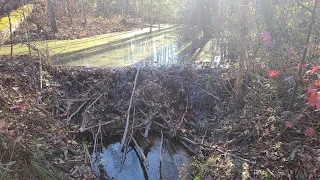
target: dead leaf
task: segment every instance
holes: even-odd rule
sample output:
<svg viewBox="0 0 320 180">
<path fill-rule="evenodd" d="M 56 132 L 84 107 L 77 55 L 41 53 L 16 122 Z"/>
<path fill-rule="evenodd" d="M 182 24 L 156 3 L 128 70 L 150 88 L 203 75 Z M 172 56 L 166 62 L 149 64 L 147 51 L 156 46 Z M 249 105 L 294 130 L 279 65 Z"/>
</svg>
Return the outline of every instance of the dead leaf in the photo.
<svg viewBox="0 0 320 180">
<path fill-rule="evenodd" d="M 18 136 L 14 141 L 16 143 L 20 142 L 22 140 L 22 136 Z"/>
<path fill-rule="evenodd" d="M 1 130 L 4 126 L 5 128 L 6 123 L 5 120 L 0 120 L 0 128 Z"/>
</svg>

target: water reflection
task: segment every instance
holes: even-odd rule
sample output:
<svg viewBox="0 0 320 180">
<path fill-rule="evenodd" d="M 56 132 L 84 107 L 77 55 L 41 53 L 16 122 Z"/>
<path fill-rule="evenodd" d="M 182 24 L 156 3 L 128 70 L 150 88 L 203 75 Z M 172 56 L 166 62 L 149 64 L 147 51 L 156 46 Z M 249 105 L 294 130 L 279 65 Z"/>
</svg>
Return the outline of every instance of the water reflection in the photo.
<svg viewBox="0 0 320 180">
<path fill-rule="evenodd" d="M 188 172 L 190 161 L 189 156 L 183 148 L 179 146 L 174 146 L 167 140 L 164 141 L 164 145 L 162 151 L 162 163 L 160 169 L 160 147 L 161 139 L 151 135 L 151 138 L 149 138 L 149 142 L 143 141 L 138 142 L 141 146 L 148 161 L 149 167 L 148 169 L 144 168 L 143 162 L 139 156 L 138 150 L 134 147 L 130 146 L 126 155 L 126 158 L 122 168 L 121 163 L 122 154 L 120 150 L 120 144 L 119 139 L 114 139 L 100 152 L 92 154 L 95 166 L 95 173 L 103 177 L 119 180 L 130 179 L 140 180 L 147 179 L 153 180 L 154 179 L 170 180 L 185 179 L 191 179 L 191 178 Z"/>
<path fill-rule="evenodd" d="M 176 34 L 176 30 L 173 29 L 161 32 L 160 32 L 144 37 L 133 38 L 129 41 L 120 43 L 116 45 L 112 44 L 104 47 L 100 47 L 99 49 L 89 53 L 84 53 L 68 57 L 66 58 L 72 61 L 66 64 L 68 65 L 75 66 L 101 66 L 120 67 L 132 65 L 142 61 L 144 66 L 154 65 L 158 66 L 163 65 L 175 64 L 177 60 L 178 54 L 176 51 L 178 50 L 178 35 Z"/>
</svg>

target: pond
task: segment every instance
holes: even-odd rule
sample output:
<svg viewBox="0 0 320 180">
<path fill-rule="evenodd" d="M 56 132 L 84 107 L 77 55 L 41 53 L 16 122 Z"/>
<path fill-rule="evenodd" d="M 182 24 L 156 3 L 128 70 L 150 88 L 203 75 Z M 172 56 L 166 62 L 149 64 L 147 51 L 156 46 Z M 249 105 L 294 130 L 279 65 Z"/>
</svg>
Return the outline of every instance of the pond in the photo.
<svg viewBox="0 0 320 180">
<path fill-rule="evenodd" d="M 193 62 L 211 64 L 215 61 L 219 61 L 219 51 L 215 44 L 215 40 L 210 40 L 198 39 L 191 35 L 188 29 L 182 26 L 165 24 L 160 26 L 155 25 L 150 35 L 149 28 L 137 29 L 129 31 L 119 32 L 100 35 L 81 39 L 67 40 L 55 40 L 31 42 L 44 54 L 50 56 L 54 64 L 60 66 L 77 66 L 94 67 L 98 66 L 115 67 L 122 67 L 134 65 L 151 66 L 169 66 L 177 64 L 183 64 Z M 13 46 L 13 55 L 24 55 L 29 53 L 29 48 L 24 44 L 17 44 Z M 10 45 L 0 46 L 0 55 L 10 55 Z M 37 55 L 37 52 L 32 50 L 33 55 Z"/>
<path fill-rule="evenodd" d="M 123 165 L 122 162 L 122 153 L 120 149 L 120 136 L 109 138 L 101 151 L 92 153 L 95 173 L 99 175 L 101 179 L 108 179 L 123 180 L 127 179 L 142 180 L 149 180 L 160 179 L 164 180 L 191 179 L 190 172 L 190 167 L 191 161 L 188 152 L 180 145 L 166 138 L 162 141 L 157 135 L 153 134 L 147 139 L 142 139 L 136 140 L 147 159 L 148 165 L 147 169 L 142 159 L 136 146 L 129 146 Z M 163 143 L 161 149 L 161 141 Z M 162 160 L 160 164 L 160 159 Z"/>
</svg>

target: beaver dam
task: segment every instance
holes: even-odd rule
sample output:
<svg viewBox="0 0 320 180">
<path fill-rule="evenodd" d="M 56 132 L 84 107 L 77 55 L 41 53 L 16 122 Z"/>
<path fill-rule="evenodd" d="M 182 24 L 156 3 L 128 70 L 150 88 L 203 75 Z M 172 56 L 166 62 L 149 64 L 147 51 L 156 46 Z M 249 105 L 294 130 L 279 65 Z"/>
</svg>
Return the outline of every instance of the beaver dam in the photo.
<svg viewBox="0 0 320 180">
<path fill-rule="evenodd" d="M 219 77 L 223 70 L 203 69 L 196 69 L 188 67 L 167 67 L 154 69 L 138 67 L 130 67 L 126 68 L 76 68 L 62 69 L 52 74 L 51 81 L 42 93 L 43 103 L 55 105 L 51 110 L 54 115 L 75 127 L 81 136 L 91 139 L 92 143 L 92 165 L 94 170 L 100 177 L 122 179 L 135 174 L 138 179 L 156 179 L 160 178 L 165 179 L 186 179 L 190 179 L 190 161 L 189 156 L 199 152 L 206 153 L 215 149 L 212 144 L 218 142 L 220 138 L 212 138 L 220 133 L 216 129 L 212 129 L 207 125 L 221 124 L 222 117 L 229 109 L 228 89 Z M 208 86 L 208 82 L 217 86 Z"/>
</svg>

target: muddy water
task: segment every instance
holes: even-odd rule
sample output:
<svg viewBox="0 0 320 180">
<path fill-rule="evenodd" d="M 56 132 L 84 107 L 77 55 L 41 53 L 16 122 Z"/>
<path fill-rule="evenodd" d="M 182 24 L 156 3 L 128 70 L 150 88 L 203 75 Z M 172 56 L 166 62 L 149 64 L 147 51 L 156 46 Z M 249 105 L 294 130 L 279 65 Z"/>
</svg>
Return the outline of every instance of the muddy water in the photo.
<svg viewBox="0 0 320 180">
<path fill-rule="evenodd" d="M 162 149 L 160 149 L 161 139 L 154 135 L 153 135 L 147 139 L 149 140 L 139 140 L 138 143 L 141 147 L 148 161 L 149 167 L 145 168 L 144 162 L 140 157 L 138 149 L 133 146 L 129 146 L 125 161 L 121 165 L 122 153 L 120 150 L 120 137 L 116 137 L 107 140 L 107 143 L 101 152 L 97 152 L 92 154 L 95 167 L 95 173 L 99 175 L 101 179 L 132 180 L 143 180 L 147 179 L 152 180 L 156 180 L 160 179 L 165 180 L 192 179 L 189 172 L 191 160 L 186 150 L 182 147 L 174 143 L 167 139 L 164 139 Z M 160 164 L 160 150 L 161 152 L 162 161 Z"/>
</svg>

